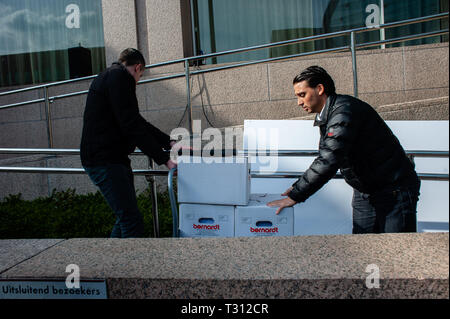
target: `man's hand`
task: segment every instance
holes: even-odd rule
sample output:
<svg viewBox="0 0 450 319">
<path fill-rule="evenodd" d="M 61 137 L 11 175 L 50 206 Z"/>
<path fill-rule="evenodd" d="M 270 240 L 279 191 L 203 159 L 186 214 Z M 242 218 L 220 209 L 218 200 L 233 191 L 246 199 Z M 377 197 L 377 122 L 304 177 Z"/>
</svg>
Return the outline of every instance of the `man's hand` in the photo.
<svg viewBox="0 0 450 319">
<path fill-rule="evenodd" d="M 272 207 L 279 207 L 276 212 L 275 214 L 277 215 L 281 212 L 283 208 L 287 207 L 291 207 L 298 203 L 288 197 L 283 199 L 277 200 L 267 203 L 267 206 Z M 290 192 L 292 189 L 292 187 L 291 187 L 285 191 L 281 196 L 288 196 Z"/>
<path fill-rule="evenodd" d="M 168 168 L 169 170 L 173 168 L 177 168 L 177 163 L 173 161 L 170 158 L 165 164 Z"/>
<path fill-rule="evenodd" d="M 169 145 L 170 145 L 171 148 L 173 148 L 176 143 L 177 145 L 177 141 L 173 140 L 171 140 Z"/>
</svg>

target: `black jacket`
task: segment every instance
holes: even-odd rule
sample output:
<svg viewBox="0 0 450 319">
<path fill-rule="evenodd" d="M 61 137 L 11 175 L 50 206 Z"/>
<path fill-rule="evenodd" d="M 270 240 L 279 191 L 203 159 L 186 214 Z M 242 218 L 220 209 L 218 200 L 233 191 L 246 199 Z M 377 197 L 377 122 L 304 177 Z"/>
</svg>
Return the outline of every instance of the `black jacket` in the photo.
<svg viewBox="0 0 450 319">
<path fill-rule="evenodd" d="M 362 193 L 373 194 L 381 191 L 395 189 L 401 187 L 417 187 L 420 183 L 412 162 L 407 156 L 399 141 L 376 111 L 368 104 L 358 99 L 344 95 L 332 95 L 328 97 L 321 120 L 316 120 L 314 125 L 320 127 L 319 155 L 300 179 L 295 183 L 289 197 L 297 202 L 303 202 L 318 190 L 333 177 L 339 169 L 348 184 Z"/>
<path fill-rule="evenodd" d="M 80 148 L 82 165 L 89 167 L 103 165 L 110 163 L 120 163 L 130 166 L 128 155 L 137 147 L 159 165 L 166 163 L 169 158 L 168 152 L 164 152 L 163 149 L 170 149 L 170 139 L 168 135 L 162 132 L 144 119 L 139 113 L 138 103 L 136 95 L 136 83 L 133 77 L 122 64 L 115 63 L 96 77 L 90 85 L 83 120 L 83 128 Z"/>
</svg>

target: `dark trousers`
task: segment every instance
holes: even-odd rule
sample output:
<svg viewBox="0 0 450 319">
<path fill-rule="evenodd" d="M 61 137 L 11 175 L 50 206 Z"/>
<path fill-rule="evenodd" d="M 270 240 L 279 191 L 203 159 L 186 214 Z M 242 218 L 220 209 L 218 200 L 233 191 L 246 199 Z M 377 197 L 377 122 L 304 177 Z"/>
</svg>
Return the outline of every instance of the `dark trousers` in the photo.
<svg viewBox="0 0 450 319">
<path fill-rule="evenodd" d="M 144 233 L 144 229 L 143 218 L 137 206 L 136 194 L 134 184 L 134 177 L 131 168 L 125 165 L 119 164 L 108 164 L 104 166 L 85 167 L 85 170 L 94 184 L 98 187 L 109 205 L 116 215 L 116 220 L 111 233 L 111 238 L 120 238 L 143 237 Z"/>
<path fill-rule="evenodd" d="M 372 233 L 388 233 L 413 232 L 417 232 L 417 205 L 420 185 L 416 187 L 402 188 L 392 191 L 386 191 L 375 194 L 365 194 L 355 190 L 352 201 L 353 213 L 353 234 Z"/>
</svg>

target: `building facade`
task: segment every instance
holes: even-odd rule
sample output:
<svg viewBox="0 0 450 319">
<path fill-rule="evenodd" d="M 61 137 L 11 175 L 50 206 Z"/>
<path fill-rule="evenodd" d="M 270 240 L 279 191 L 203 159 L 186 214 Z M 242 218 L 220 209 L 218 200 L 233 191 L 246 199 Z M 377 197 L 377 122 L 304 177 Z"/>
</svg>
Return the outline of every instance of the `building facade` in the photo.
<svg viewBox="0 0 450 319">
<path fill-rule="evenodd" d="M 126 47 L 136 47 L 143 51 L 150 64 L 196 55 L 212 53 L 345 30 L 431 15 L 448 11 L 448 1 L 440 0 L 289 0 L 229 0 L 225 1 L 201 0 L 56 0 L 22 1 L 0 0 L 0 26 L 1 88 L 66 80 L 98 73 L 116 59 L 119 52 Z M 200 61 L 199 64 L 216 64 L 261 59 L 349 45 L 349 37 L 339 37 L 304 43 L 221 56 Z M 448 20 L 436 20 L 425 23 L 358 34 L 357 42 L 367 42 L 393 38 L 419 32 L 433 31 L 448 25 Z M 383 48 L 444 42 L 448 40 L 448 35 L 387 45 Z"/>
</svg>

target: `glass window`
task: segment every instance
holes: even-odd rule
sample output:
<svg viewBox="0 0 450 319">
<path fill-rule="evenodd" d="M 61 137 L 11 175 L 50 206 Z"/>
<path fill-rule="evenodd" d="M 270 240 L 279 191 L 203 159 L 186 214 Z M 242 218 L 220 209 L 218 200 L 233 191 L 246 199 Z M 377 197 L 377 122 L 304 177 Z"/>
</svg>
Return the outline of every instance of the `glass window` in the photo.
<svg viewBox="0 0 450 319">
<path fill-rule="evenodd" d="M 217 0 L 192 0 L 192 6 L 196 54 L 217 52 L 268 43 L 338 31 L 396 21 L 439 13 L 448 11 L 448 2 L 441 0 L 229 0 L 225 1 Z M 349 36 L 274 48 L 223 56 L 207 60 L 207 63 L 221 63 L 260 59 L 342 46 L 349 44 Z M 358 35 L 358 43 L 388 39 L 415 33 L 438 30 L 441 26 L 441 21 L 437 20 L 416 25 L 388 29 L 384 32 L 376 30 Z M 406 45 L 438 42 L 443 40 L 438 37 L 420 40 L 410 41 Z M 447 36 L 444 41 L 449 41 Z M 404 45 L 400 43 L 394 46 Z"/>
<path fill-rule="evenodd" d="M 4 87 L 64 80 L 98 73 L 105 68 L 105 54 L 103 32 L 103 24 L 101 6 L 101 0 L 0 0 L 0 65 L 1 71 L 0 86 Z"/>
</svg>

